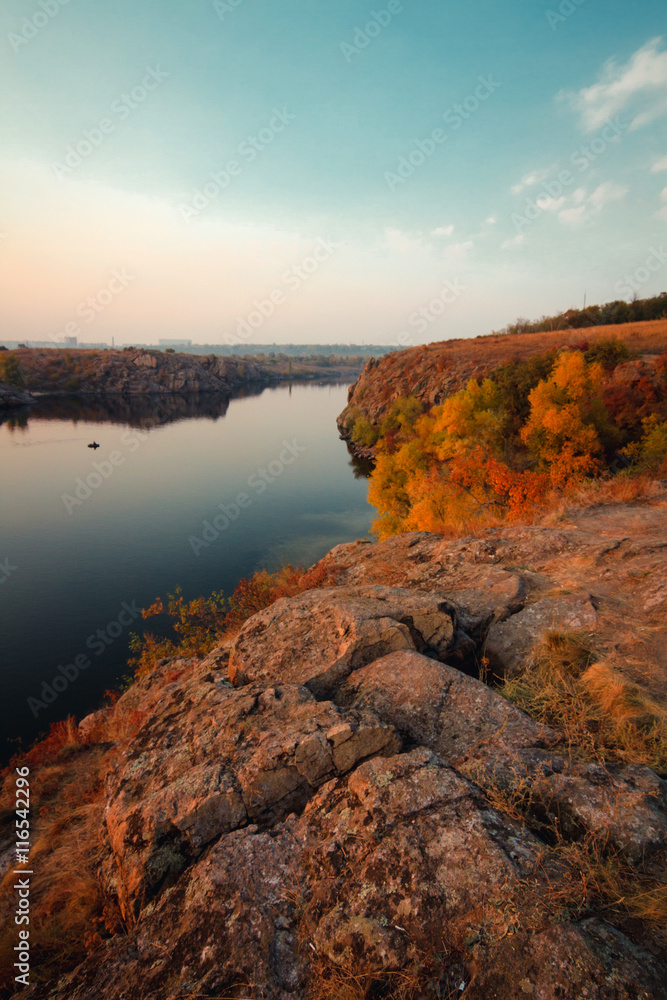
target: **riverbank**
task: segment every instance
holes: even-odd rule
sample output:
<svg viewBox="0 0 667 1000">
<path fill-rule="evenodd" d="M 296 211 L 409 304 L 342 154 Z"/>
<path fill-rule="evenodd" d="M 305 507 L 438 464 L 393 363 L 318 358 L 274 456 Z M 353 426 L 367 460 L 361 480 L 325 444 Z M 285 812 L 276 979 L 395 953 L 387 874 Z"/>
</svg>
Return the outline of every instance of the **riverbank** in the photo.
<svg viewBox="0 0 667 1000">
<path fill-rule="evenodd" d="M 664 660 L 666 496 L 658 485 L 642 502 L 564 509 L 539 523 L 495 529 L 452 541 L 424 533 L 338 546 L 309 571 L 259 576 L 240 587 L 219 619 L 213 604 L 174 605 L 183 641 L 179 648 L 144 647 L 136 680 L 115 703 L 79 724 L 64 724 L 19 762 L 31 769 L 35 922 L 31 1000 L 117 1000 L 130 994 L 138 1000 L 192 995 L 271 999 L 462 996 L 513 1000 L 517 997 L 664 998 L 667 802 L 665 784 L 651 768 L 665 771 Z M 14 902 L 8 875 L 1 896 L 4 911 Z M 7 773 L 3 793 L 12 796 L 14 773 Z"/>
<path fill-rule="evenodd" d="M 4 368 L 11 361 L 14 388 L 32 393 L 64 394 L 77 396 L 189 394 L 213 393 L 230 395 L 245 387 L 271 385 L 294 381 L 352 381 L 359 373 L 363 365 L 362 358 L 290 358 L 285 355 L 264 358 L 240 357 L 202 356 L 156 350 L 126 348 L 121 350 L 104 350 L 24 349 L 2 353 L 0 360 Z M 24 405 L 26 401 L 17 399 L 15 405 Z"/>
</svg>

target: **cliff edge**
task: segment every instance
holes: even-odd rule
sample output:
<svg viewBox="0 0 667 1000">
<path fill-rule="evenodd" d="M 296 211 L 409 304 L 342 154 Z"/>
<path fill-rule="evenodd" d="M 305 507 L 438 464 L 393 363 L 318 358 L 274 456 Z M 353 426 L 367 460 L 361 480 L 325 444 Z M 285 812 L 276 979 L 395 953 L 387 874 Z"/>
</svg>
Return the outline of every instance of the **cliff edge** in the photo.
<svg viewBox="0 0 667 1000">
<path fill-rule="evenodd" d="M 541 668 L 539 650 L 558 636 L 563 648 L 590 650 L 579 666 L 570 656 L 567 676 L 575 680 L 603 664 L 636 693 L 643 683 L 656 705 L 666 694 L 667 498 L 658 488 L 651 502 L 576 510 L 538 525 L 495 528 L 452 541 L 422 532 L 337 547 L 315 568 L 323 586 L 277 600 L 203 657 L 164 660 L 133 684 L 112 707 L 83 721 L 61 767 L 78 774 L 77 795 L 93 787 L 88 811 L 58 822 L 56 841 L 34 858 L 35 872 L 65 836 L 89 867 L 104 905 L 104 929 L 88 943 L 88 958 L 59 980 L 36 983 L 21 994 L 28 1000 L 174 1000 L 185 997 L 303 1000 L 310 998 L 450 997 L 553 1000 L 666 998 L 665 928 L 631 908 L 630 895 L 664 897 L 667 838 L 667 785 L 655 771 L 621 751 L 606 755 L 595 735 L 575 744 L 570 729 L 530 716 L 502 694 L 502 679 L 528 684 Z"/>
</svg>

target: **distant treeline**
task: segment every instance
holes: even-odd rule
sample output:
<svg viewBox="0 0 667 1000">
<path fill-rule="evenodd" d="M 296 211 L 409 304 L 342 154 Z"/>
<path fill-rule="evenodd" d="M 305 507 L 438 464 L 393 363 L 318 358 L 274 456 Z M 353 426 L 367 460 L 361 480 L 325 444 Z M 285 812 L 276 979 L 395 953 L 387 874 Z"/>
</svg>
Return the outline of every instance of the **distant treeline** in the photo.
<svg viewBox="0 0 667 1000">
<path fill-rule="evenodd" d="M 630 302 L 618 300 L 601 305 L 592 305 L 582 309 L 570 309 L 553 316 L 544 316 L 538 320 L 532 321 L 521 318 L 499 330 L 492 331 L 496 334 L 516 334 L 589 327 L 613 325 L 667 318 L 667 292 L 663 292 L 658 295 L 648 299 L 636 299 Z"/>
</svg>

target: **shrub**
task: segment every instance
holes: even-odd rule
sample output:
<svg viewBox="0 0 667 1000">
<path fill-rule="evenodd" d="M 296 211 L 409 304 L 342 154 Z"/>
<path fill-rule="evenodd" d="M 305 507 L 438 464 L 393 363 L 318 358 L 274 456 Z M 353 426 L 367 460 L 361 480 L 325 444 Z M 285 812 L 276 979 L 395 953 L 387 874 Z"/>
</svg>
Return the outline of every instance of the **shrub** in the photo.
<svg viewBox="0 0 667 1000">
<path fill-rule="evenodd" d="M 640 357 L 637 353 L 633 351 L 623 342 L 617 338 L 608 338 L 597 341 L 588 347 L 584 354 L 585 360 L 589 363 L 600 363 L 605 370 L 610 371 L 623 362 Z"/>
</svg>

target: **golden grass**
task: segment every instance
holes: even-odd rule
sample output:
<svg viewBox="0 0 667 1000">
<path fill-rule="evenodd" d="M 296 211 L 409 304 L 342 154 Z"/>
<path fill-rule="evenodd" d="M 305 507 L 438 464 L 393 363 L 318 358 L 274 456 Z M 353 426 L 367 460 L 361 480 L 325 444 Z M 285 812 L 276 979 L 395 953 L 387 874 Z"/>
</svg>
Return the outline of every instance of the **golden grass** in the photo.
<svg viewBox="0 0 667 1000">
<path fill-rule="evenodd" d="M 641 687 L 628 681 L 605 662 L 596 662 L 588 638 L 582 633 L 550 631 L 535 648 L 532 661 L 518 677 L 504 683 L 502 694 L 534 718 L 561 731 L 570 747 L 575 748 L 579 756 L 601 761 L 610 760 L 645 765 L 660 773 L 667 771 L 667 712 Z"/>
<path fill-rule="evenodd" d="M 320 958 L 311 964 L 308 992 L 309 1000 L 421 1000 L 425 997 L 437 997 L 441 1000 L 453 1000 L 461 995 L 457 985 L 461 980 L 461 974 L 448 964 L 446 956 L 442 955 L 420 960 L 415 960 L 404 968 L 396 971 L 379 970 L 368 972 L 361 972 L 353 967 L 353 963 L 337 965 Z"/>
<path fill-rule="evenodd" d="M 87 746 L 78 738 L 75 720 L 69 719 L 53 727 L 48 737 L 21 757 L 21 765 L 27 760 L 30 766 L 31 828 L 31 926 L 31 977 L 34 982 L 52 980 L 77 964 L 110 933 L 120 930 L 120 918 L 103 896 L 97 877 L 97 868 L 102 856 L 103 781 L 107 765 L 105 747 Z M 0 932 L 0 992 L 13 986 L 16 930 L 13 920 L 15 878 L 12 865 L 0 883 L 0 915 L 3 928 Z M 13 772 L 6 771 L 2 805 L 9 810 L 13 804 Z"/>
</svg>

